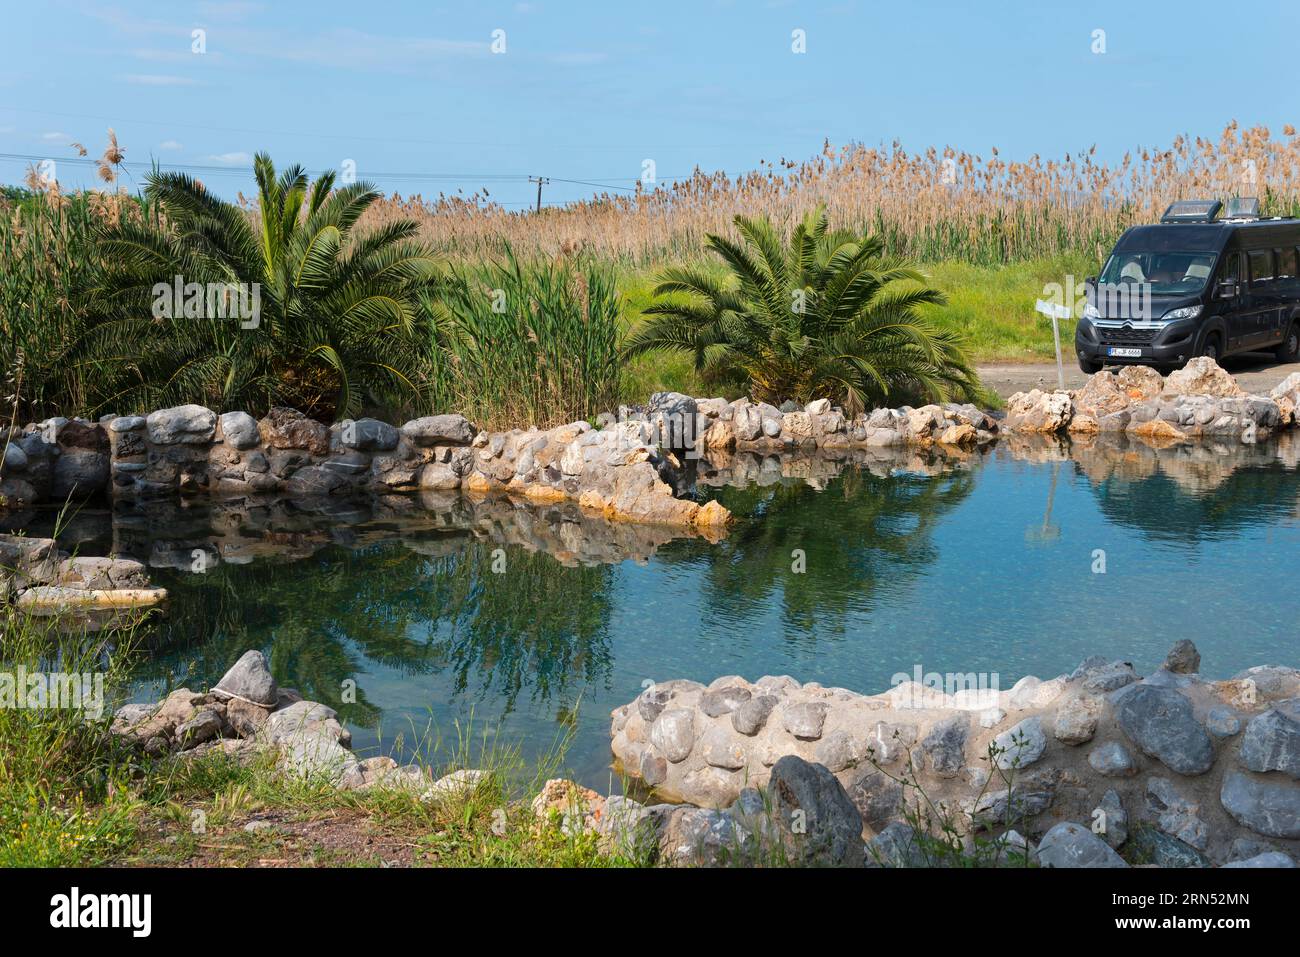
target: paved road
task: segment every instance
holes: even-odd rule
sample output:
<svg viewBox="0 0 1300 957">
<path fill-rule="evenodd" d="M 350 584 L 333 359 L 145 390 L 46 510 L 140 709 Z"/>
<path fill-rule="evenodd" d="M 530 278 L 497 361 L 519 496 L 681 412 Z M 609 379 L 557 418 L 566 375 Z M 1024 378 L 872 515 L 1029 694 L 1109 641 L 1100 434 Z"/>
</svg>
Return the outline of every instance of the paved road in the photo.
<svg viewBox="0 0 1300 957">
<path fill-rule="evenodd" d="M 977 366 L 978 371 L 985 386 L 992 389 L 1005 399 L 1015 392 L 1039 388 L 1048 390 L 1057 388 L 1057 369 L 1055 363 L 1030 363 L 1026 364 L 994 364 Z M 1279 364 L 1269 355 L 1252 353 L 1226 358 L 1223 362 L 1224 368 L 1235 376 L 1240 385 L 1248 392 L 1267 395 L 1269 391 L 1292 372 L 1300 372 L 1300 364 Z M 1064 368 L 1066 389 L 1082 388 L 1087 378 L 1074 361 L 1067 361 Z"/>
</svg>

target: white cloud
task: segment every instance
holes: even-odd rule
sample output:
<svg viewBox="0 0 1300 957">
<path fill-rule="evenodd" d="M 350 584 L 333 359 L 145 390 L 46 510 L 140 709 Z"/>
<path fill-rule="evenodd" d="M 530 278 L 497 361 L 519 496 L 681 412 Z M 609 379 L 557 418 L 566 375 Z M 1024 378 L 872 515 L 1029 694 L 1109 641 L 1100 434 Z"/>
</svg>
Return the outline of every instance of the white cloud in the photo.
<svg viewBox="0 0 1300 957">
<path fill-rule="evenodd" d="M 540 8 L 538 4 L 527 2 L 522 2 L 514 4 L 514 12 L 521 14 L 530 14 L 538 11 Z"/>
<path fill-rule="evenodd" d="M 179 150 L 183 149 L 183 144 L 175 140 L 171 140 L 170 139 L 159 144 L 159 149 L 173 151 Z"/>
<path fill-rule="evenodd" d="M 125 82 L 136 85 L 159 86 L 188 86 L 193 85 L 197 82 L 192 78 L 176 75 L 154 74 L 126 74 L 119 77 Z"/>
<path fill-rule="evenodd" d="M 227 153 L 211 155 L 207 157 L 208 161 L 224 164 L 233 165 L 252 164 L 252 156 L 245 152 L 227 152 Z"/>
<path fill-rule="evenodd" d="M 68 134 L 61 132 L 46 132 L 41 135 L 42 139 L 47 141 L 64 140 L 70 139 Z"/>
</svg>

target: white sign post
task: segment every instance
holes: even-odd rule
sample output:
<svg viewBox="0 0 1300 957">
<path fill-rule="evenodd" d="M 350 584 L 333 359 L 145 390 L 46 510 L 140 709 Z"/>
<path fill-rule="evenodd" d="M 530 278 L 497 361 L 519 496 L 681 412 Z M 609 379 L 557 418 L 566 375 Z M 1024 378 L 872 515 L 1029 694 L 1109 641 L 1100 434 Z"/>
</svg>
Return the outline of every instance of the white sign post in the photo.
<svg viewBox="0 0 1300 957">
<path fill-rule="evenodd" d="M 1066 306 L 1039 299 L 1035 304 L 1036 311 L 1052 318 L 1056 357 L 1058 369 L 1058 388 L 1064 392 L 1065 386 L 1059 326 L 1059 320 L 1071 318 L 1071 310 Z"/>
</svg>

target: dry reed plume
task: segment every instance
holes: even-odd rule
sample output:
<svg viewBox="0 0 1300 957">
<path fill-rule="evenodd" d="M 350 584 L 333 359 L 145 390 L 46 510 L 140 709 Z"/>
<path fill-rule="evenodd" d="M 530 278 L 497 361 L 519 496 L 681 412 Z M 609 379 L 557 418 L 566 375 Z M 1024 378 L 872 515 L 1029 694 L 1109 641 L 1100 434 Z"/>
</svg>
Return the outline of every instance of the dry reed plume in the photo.
<svg viewBox="0 0 1300 957">
<path fill-rule="evenodd" d="M 886 149 L 852 145 L 836 150 L 827 143 L 822 154 L 800 165 L 776 163 L 734 178 L 697 171 L 690 180 L 626 196 L 605 196 L 540 213 L 512 212 L 481 198 L 394 196 L 370 210 L 363 225 L 373 228 L 395 218 L 416 218 L 422 223 L 424 239 L 454 259 L 473 259 L 495 250 L 505 240 L 521 255 L 555 256 L 582 250 L 636 266 L 698 256 L 707 232 L 729 233 L 733 214 L 762 215 L 786 231 L 817 203 L 825 203 L 832 221 L 847 228 L 868 227 L 881 234 L 893 252 L 929 261 L 955 259 L 988 264 L 1081 251 L 1100 260 L 1119 232 L 1133 223 L 1152 221 L 1176 197 L 1259 195 L 1274 214 L 1295 212 L 1300 188 L 1300 139 L 1289 124 L 1278 140 L 1263 126 L 1241 131 L 1234 120 L 1217 141 L 1180 136 L 1168 150 L 1143 149 L 1112 166 L 1095 161 L 1095 148 L 1057 160 L 1035 155 L 1022 162 L 1006 161 L 995 148 L 988 158 L 947 148 L 910 154 L 896 142 Z"/>
</svg>

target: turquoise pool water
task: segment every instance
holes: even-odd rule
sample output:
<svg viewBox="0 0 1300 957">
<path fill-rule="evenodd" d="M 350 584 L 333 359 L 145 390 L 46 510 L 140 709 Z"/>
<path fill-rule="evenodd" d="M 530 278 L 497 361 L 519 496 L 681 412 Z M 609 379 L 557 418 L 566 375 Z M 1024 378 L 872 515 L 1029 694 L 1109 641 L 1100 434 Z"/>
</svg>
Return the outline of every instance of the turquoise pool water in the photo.
<svg viewBox="0 0 1300 957">
<path fill-rule="evenodd" d="M 314 513 L 283 506 L 240 511 L 199 506 L 159 515 L 82 516 L 83 552 L 103 547 L 146 559 L 172 595 L 168 620 L 155 629 L 136 691 L 142 701 L 178 686 L 207 687 L 248 647 L 264 649 L 279 681 L 340 710 L 361 753 L 389 749 L 400 732 L 409 743 L 433 720 L 448 736 L 457 720 L 493 728 L 534 756 L 572 727 L 566 765 L 581 781 L 609 788 L 608 713 L 655 679 L 784 674 L 867 692 L 884 691 L 899 672 L 990 673 L 1006 688 L 1024 674 L 1055 675 L 1093 654 L 1127 658 L 1142 672 L 1157 666 L 1174 640 L 1191 637 L 1202 651 L 1204 673 L 1224 677 L 1255 663 L 1300 664 L 1300 477 L 1294 445 L 1156 451 L 1142 446 L 1019 446 L 1005 444 L 957 463 L 904 457 L 846 465 L 834 478 L 776 480 L 782 463 L 770 461 L 762 485 L 699 489 L 733 509 L 738 523 L 720 543 L 579 520 L 574 510 L 471 506 L 448 498 L 390 510 L 357 504 Z M 205 554 L 203 572 L 192 571 L 197 552 Z"/>
</svg>

